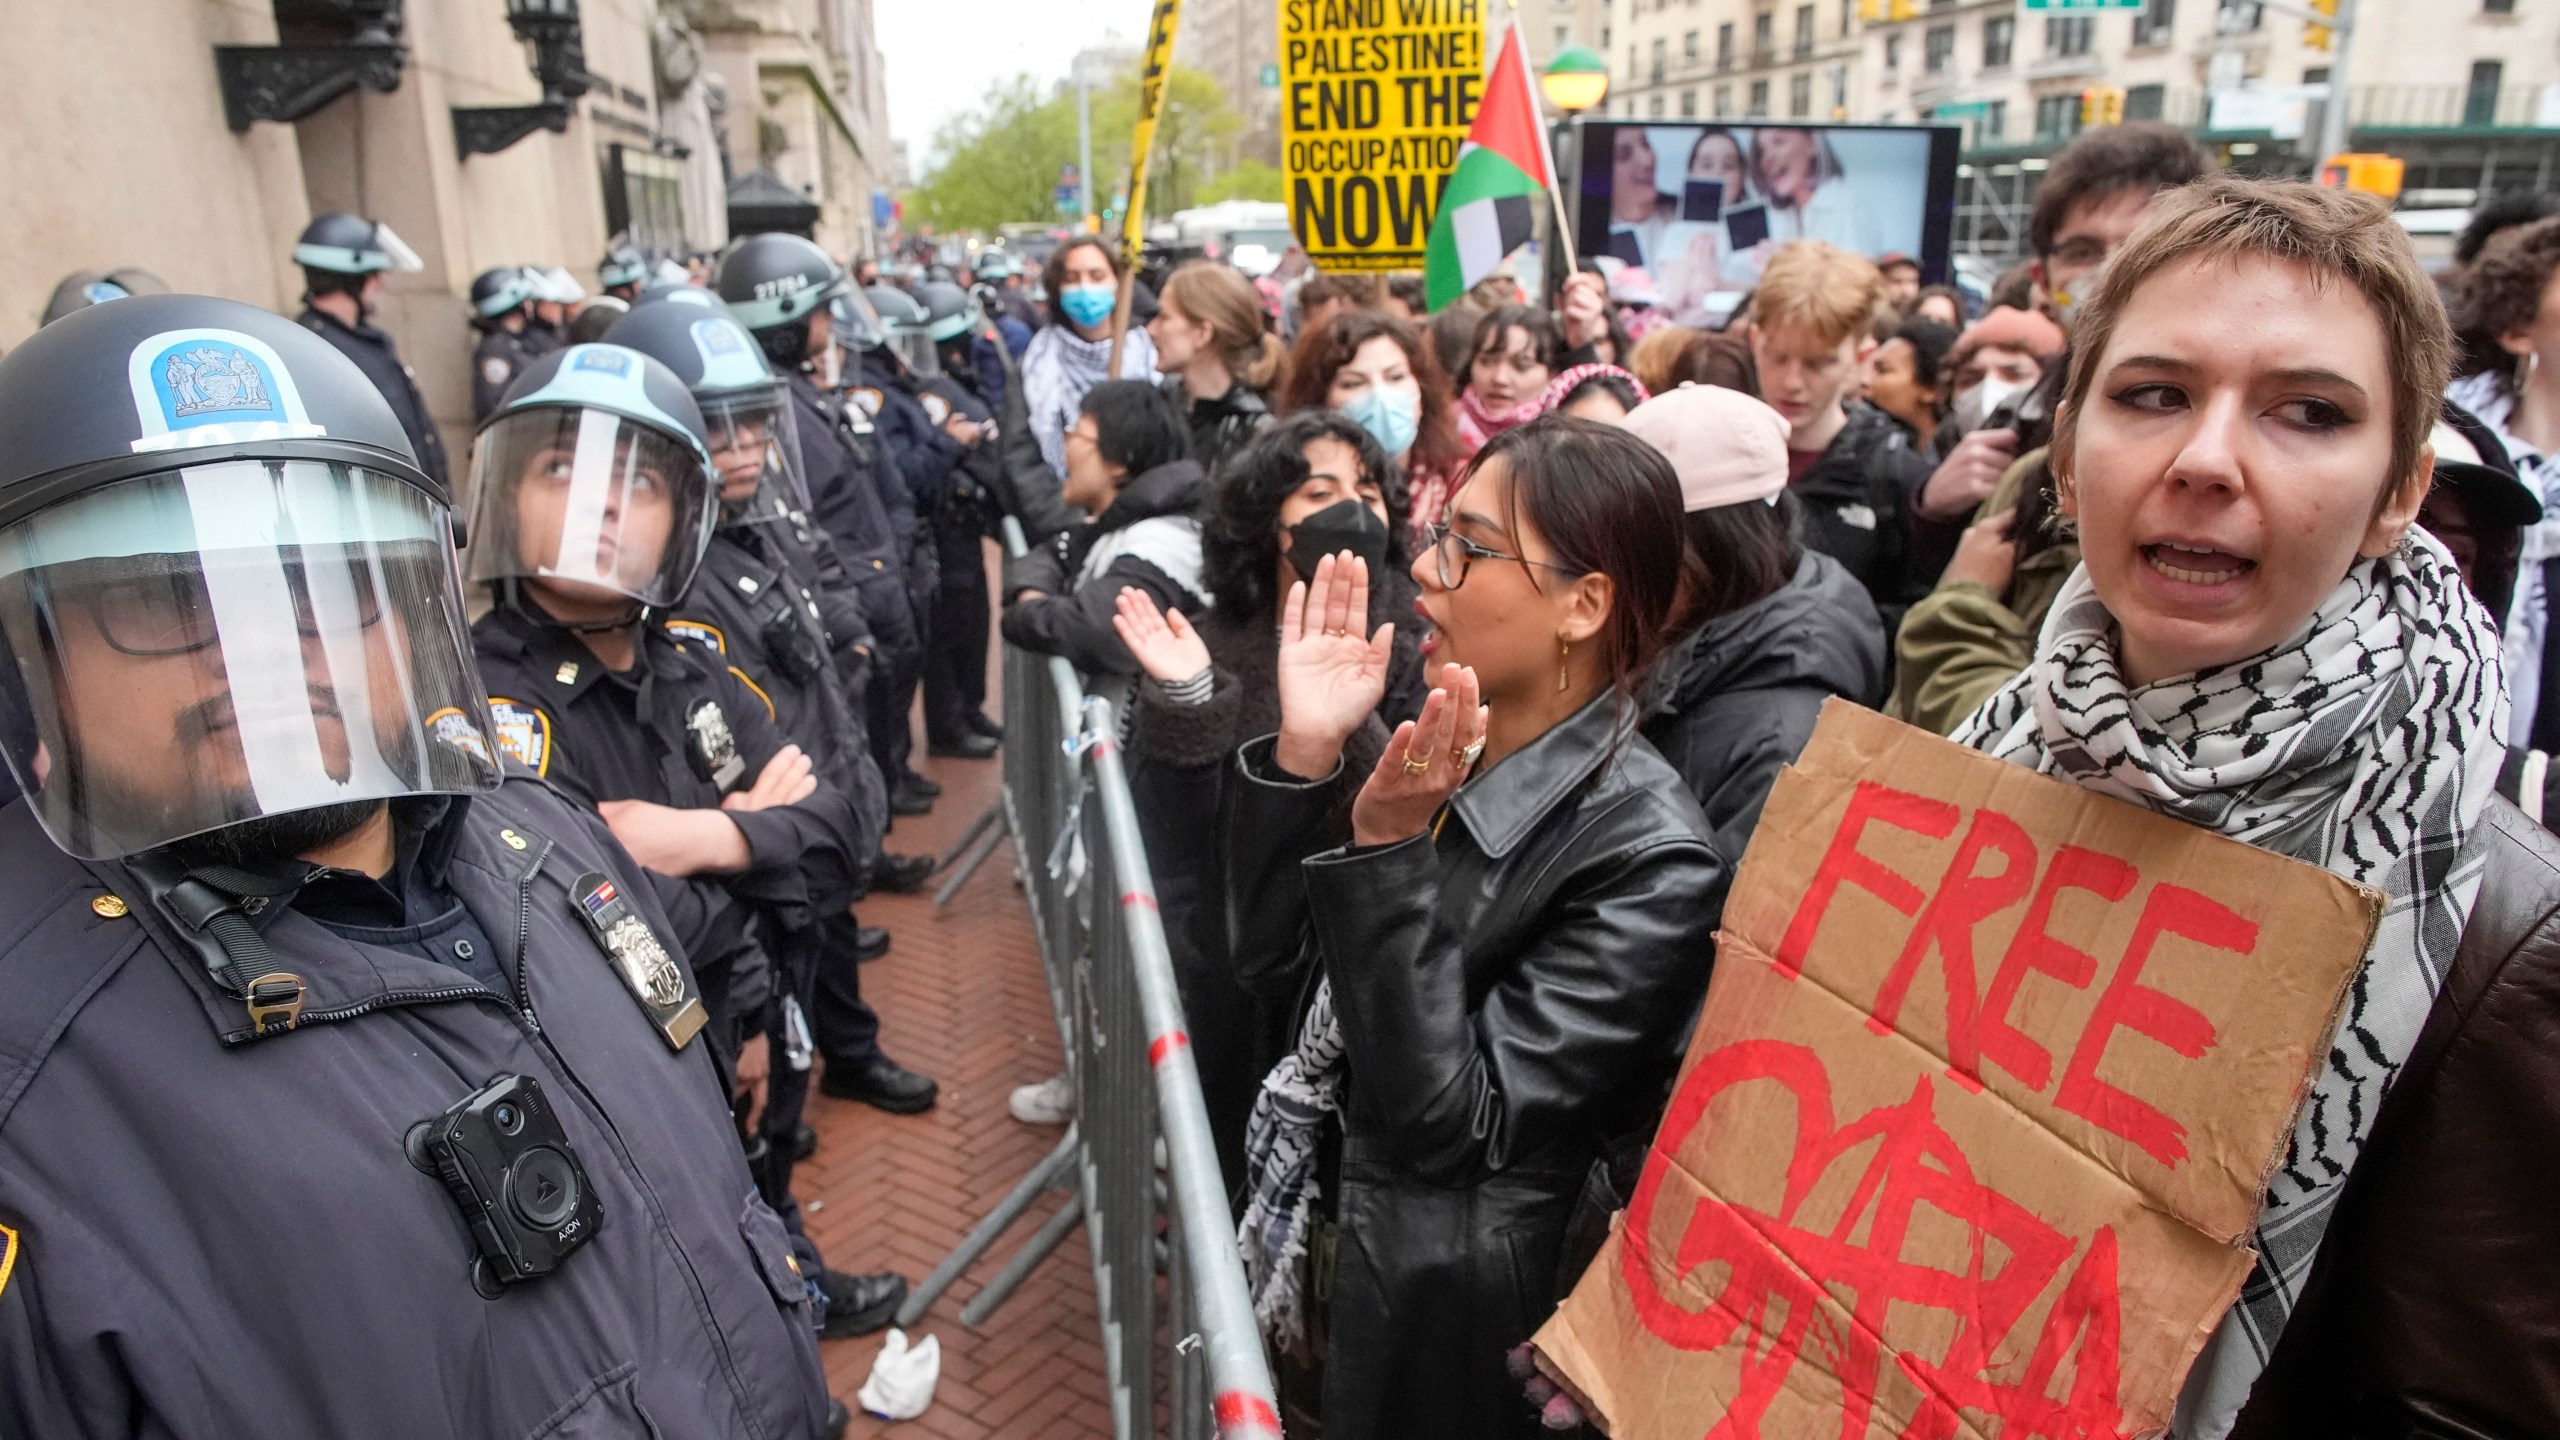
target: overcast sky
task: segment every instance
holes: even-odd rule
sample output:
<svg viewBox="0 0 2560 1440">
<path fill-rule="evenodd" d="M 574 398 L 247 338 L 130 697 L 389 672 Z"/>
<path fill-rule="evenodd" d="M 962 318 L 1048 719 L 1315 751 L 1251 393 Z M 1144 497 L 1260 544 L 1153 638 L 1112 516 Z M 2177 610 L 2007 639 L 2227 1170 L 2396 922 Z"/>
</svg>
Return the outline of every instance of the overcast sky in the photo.
<svg viewBox="0 0 2560 1440">
<path fill-rule="evenodd" d="M 907 142 L 912 163 L 920 169 L 927 164 L 933 135 L 946 118 L 974 107 L 992 83 L 1025 72 L 1045 83 L 1065 78 L 1072 55 L 1116 32 L 1121 41 L 1134 44 L 1144 33 L 1151 10 L 1146 0 L 888 0 L 873 9 L 876 37 L 883 54 L 892 131 L 896 139 Z"/>
</svg>

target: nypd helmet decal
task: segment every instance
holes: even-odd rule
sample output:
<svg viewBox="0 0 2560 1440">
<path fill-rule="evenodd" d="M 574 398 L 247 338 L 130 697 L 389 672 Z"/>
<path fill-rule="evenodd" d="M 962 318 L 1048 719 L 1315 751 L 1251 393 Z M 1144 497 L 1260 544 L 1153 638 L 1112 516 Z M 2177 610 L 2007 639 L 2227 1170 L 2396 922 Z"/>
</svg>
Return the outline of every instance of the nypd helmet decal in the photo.
<svg viewBox="0 0 2560 1440">
<path fill-rule="evenodd" d="M 700 385 L 725 388 L 764 384 L 772 379 L 759 348 L 755 346 L 741 326 L 728 315 L 712 315 L 693 322 L 689 332 L 702 362 Z"/>
<path fill-rule="evenodd" d="M 142 436 L 131 444 L 137 453 L 326 435 L 325 428 L 311 422 L 290 371 L 267 344 L 237 331 L 207 328 L 162 332 L 139 343 L 128 357 L 128 379 Z"/>
</svg>

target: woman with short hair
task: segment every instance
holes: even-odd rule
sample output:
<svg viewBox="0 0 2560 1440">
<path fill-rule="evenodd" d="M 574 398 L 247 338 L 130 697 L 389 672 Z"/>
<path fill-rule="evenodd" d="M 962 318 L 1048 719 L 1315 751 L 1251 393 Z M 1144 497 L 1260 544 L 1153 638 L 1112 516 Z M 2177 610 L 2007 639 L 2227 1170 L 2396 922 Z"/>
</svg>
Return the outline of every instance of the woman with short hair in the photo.
<svg viewBox="0 0 2560 1440">
<path fill-rule="evenodd" d="M 2104 794 L 2325 868 L 2384 896 L 2381 918 L 2249 1238 L 2260 1262 L 2190 1372 L 2170 1432 L 2184 1440 L 2325 1434 L 2560 1434 L 2560 1247 L 2552 1244 L 2549 1201 L 2560 1174 L 2560 1098 L 2550 1037 L 2560 1031 L 2560 848 L 2492 794 L 2505 701 L 2496 631 L 2441 544 L 2415 526 L 2432 469 L 2427 445 L 2452 348 L 2442 309 L 2401 228 L 2365 196 L 2219 175 L 2164 194 L 2081 313 L 2051 452 L 2061 512 L 2077 524 L 2082 559 L 2054 603 L 2030 664 L 1955 732 L 1957 741 Z"/>
</svg>

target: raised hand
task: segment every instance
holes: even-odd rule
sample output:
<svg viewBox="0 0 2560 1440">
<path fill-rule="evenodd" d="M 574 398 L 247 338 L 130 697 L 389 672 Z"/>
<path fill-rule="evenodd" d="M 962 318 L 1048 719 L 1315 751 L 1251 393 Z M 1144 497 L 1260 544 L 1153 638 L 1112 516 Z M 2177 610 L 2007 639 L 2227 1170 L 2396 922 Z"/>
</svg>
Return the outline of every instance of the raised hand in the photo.
<svg viewBox="0 0 2560 1440">
<path fill-rule="evenodd" d="M 1422 832 L 1451 793 L 1466 779 L 1480 754 L 1489 721 L 1489 709 L 1480 703 L 1477 677 L 1470 667 L 1447 665 L 1417 718 L 1400 725 L 1353 804 L 1353 840 L 1364 847 L 1394 843 Z"/>
<path fill-rule="evenodd" d="M 1365 560 L 1346 552 L 1321 558 L 1312 584 L 1294 583 L 1282 606 L 1277 682 L 1282 718 L 1275 760 L 1286 772 L 1316 780 L 1333 773 L 1343 745 L 1375 709 L 1385 693 L 1394 626 L 1382 625 L 1374 636 L 1362 637 L 1369 609 L 1369 575 Z"/>
<path fill-rule="evenodd" d="M 1134 587 L 1124 587 L 1117 595 L 1112 625 L 1142 670 L 1152 678 L 1170 684 L 1189 680 L 1212 667 L 1213 660 L 1206 645 L 1180 611 L 1160 612 L 1150 595 Z"/>
</svg>

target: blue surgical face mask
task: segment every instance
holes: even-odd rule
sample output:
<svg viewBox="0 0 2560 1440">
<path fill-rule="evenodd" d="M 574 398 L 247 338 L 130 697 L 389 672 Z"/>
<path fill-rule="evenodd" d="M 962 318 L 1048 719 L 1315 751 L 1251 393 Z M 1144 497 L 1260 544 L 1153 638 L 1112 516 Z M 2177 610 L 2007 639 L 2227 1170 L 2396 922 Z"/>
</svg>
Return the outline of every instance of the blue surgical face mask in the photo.
<svg viewBox="0 0 2560 1440">
<path fill-rule="evenodd" d="M 1408 391 L 1373 385 L 1362 391 L 1342 408 L 1342 413 L 1370 433 L 1391 458 L 1401 457 L 1411 448 L 1418 434 L 1419 418 L 1419 397 Z"/>
<path fill-rule="evenodd" d="M 1117 297 L 1116 287 L 1105 284 L 1078 284 L 1061 287 L 1059 303 L 1067 318 L 1078 327 L 1089 329 L 1100 326 L 1108 320 L 1116 307 Z"/>
</svg>

